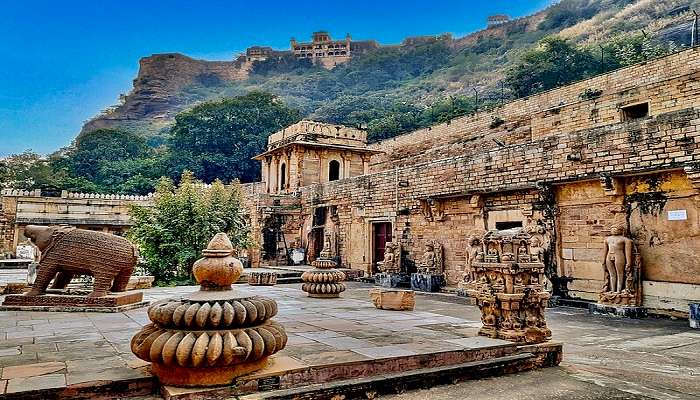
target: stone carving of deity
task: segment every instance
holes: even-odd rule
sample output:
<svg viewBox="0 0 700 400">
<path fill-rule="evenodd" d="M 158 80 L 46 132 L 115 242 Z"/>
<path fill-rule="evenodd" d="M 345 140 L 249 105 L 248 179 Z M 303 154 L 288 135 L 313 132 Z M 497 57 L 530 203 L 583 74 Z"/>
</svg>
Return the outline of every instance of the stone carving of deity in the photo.
<svg viewBox="0 0 700 400">
<path fill-rule="evenodd" d="M 611 235 L 605 238 L 604 245 L 603 263 L 605 279 L 603 288 L 603 292 L 608 292 L 621 293 L 625 290 L 634 290 L 634 287 L 626 287 L 626 272 L 631 275 L 633 259 L 633 241 L 623 235 L 624 229 L 620 226 L 615 226 L 611 228 Z"/>
<path fill-rule="evenodd" d="M 540 238 L 536 236 L 532 236 L 529 241 L 530 248 L 529 250 L 530 262 L 534 262 L 541 263 L 545 261 L 544 259 L 545 251 Z"/>
<path fill-rule="evenodd" d="M 466 250 L 467 260 L 467 266 L 465 271 L 464 280 L 466 282 L 472 282 L 476 281 L 476 273 L 474 268 L 473 263 L 479 261 L 479 257 L 480 253 L 483 261 L 483 256 L 481 243 L 481 239 L 476 236 L 470 236 L 468 240 L 468 246 Z"/>
<path fill-rule="evenodd" d="M 425 248 L 424 253 L 422 257 L 418 266 L 418 271 L 422 273 L 429 274 L 442 274 L 442 248 L 438 243 L 429 241 L 425 244 Z"/>
<path fill-rule="evenodd" d="M 398 257 L 400 257 L 400 253 L 397 255 L 398 244 L 393 242 L 387 242 L 385 245 L 384 260 L 378 263 L 378 267 L 380 268 L 381 272 L 392 273 L 396 273 L 400 272 L 400 267 Z"/>
</svg>

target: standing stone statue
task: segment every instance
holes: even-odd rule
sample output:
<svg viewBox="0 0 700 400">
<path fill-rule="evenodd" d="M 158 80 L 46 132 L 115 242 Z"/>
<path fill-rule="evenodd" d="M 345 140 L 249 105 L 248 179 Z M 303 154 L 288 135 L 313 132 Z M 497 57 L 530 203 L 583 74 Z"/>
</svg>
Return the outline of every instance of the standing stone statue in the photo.
<svg viewBox="0 0 700 400">
<path fill-rule="evenodd" d="M 633 241 L 623 235 L 624 231 L 622 227 L 618 226 L 611 227 L 611 236 L 606 237 L 604 243 L 604 255 L 603 255 L 606 280 L 602 291 L 607 292 L 622 293 L 625 287 L 625 271 L 630 269 L 632 263 Z"/>
<path fill-rule="evenodd" d="M 466 250 L 466 267 L 463 280 L 465 282 L 472 282 L 476 281 L 476 274 L 474 270 L 473 264 L 477 259 L 479 253 L 483 251 L 481 240 L 479 236 L 473 235 L 468 238 L 468 246 Z"/>
<path fill-rule="evenodd" d="M 599 304 L 605 305 L 620 306 L 624 308 L 640 308 L 639 312 L 619 309 L 619 313 L 624 316 L 644 315 L 644 311 L 640 307 L 642 302 L 641 271 L 641 257 L 632 240 L 624 236 L 624 230 L 623 226 L 615 225 L 610 230 L 610 236 L 605 237 L 603 256 L 604 281 L 599 298 Z M 599 307 L 592 305 L 591 312 L 598 312 Z M 602 309 L 606 314 L 609 310 Z M 618 310 L 613 311 L 618 315 Z"/>
</svg>

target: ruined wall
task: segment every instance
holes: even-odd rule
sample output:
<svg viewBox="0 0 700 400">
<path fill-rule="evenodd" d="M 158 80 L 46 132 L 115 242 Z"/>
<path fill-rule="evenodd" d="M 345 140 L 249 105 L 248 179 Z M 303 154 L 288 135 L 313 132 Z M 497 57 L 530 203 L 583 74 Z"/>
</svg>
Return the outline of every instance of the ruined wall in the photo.
<svg viewBox="0 0 700 400">
<path fill-rule="evenodd" d="M 645 260 L 645 303 L 652 308 L 680 310 L 691 299 L 700 299 L 697 283 L 700 261 L 694 255 L 699 245 L 697 203 L 700 178 L 700 89 L 700 51 L 694 48 L 665 58 L 606 75 L 506 105 L 497 113 L 503 122 L 494 127 L 489 113 L 470 116 L 373 145 L 388 152 L 371 158 L 372 172 L 366 175 L 299 189 L 300 218 L 308 220 L 316 207 L 331 207 L 338 212 L 332 226 L 336 234 L 338 252 L 342 266 L 372 272 L 372 227 L 374 223 L 391 222 L 393 237 L 401 241 L 408 266 L 420 258 L 425 240 L 435 239 L 444 245 L 447 280 L 453 285 L 461 277 L 467 236 L 475 230 L 517 225 L 538 227 L 545 231 L 550 251 L 546 264 L 551 278 L 562 278 L 570 297 L 591 299 L 600 287 L 602 276 L 600 248 L 611 222 L 621 219 L 629 226 Z M 647 101 L 649 114 L 638 118 L 625 118 L 620 107 Z M 664 216 L 677 209 L 686 210 L 687 222 L 669 225 Z M 578 98 L 586 88 L 601 88 L 603 92 L 591 98 Z M 649 189 L 650 178 L 666 182 Z M 609 179 L 614 190 L 600 183 Z"/>
</svg>

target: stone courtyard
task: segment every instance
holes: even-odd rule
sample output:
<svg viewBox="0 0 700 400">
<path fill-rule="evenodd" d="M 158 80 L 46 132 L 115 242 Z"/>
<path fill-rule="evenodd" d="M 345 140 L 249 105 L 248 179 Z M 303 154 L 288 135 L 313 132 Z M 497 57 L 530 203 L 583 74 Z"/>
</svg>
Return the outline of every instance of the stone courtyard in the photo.
<svg viewBox="0 0 700 400">
<path fill-rule="evenodd" d="M 564 343 L 564 357 L 560 366 L 513 375 L 386 396 L 399 399 L 452 398 L 461 391 L 479 398 L 533 398 L 625 398 L 692 399 L 700 392 L 700 361 L 696 358 L 700 347 L 700 333 L 688 330 L 687 321 L 666 319 L 629 320 L 588 315 L 584 310 L 565 307 L 547 309 L 547 320 L 553 332 L 552 342 Z M 403 372 L 404 364 L 380 367 L 378 360 L 397 358 L 403 361 L 419 359 L 426 363 L 436 363 L 435 354 L 490 352 L 515 347 L 513 343 L 476 336 L 481 323 L 479 309 L 449 294 L 417 295 L 415 311 L 388 311 L 375 309 L 368 298 L 369 285 L 352 282 L 341 299 L 309 299 L 298 284 L 254 288 L 236 284 L 236 290 L 250 291 L 273 298 L 280 305 L 277 320 L 285 326 L 289 336 L 288 346 L 277 355 L 271 367 L 260 374 L 272 374 L 279 370 L 321 370 L 325 379 L 333 377 L 334 369 L 323 369 L 324 365 L 353 365 L 365 368 L 387 368 L 381 376 L 397 386 L 399 393 L 406 382 L 391 380 L 391 372 Z M 131 353 L 129 341 L 135 332 L 148 321 L 145 308 L 119 313 L 74 313 L 0 312 L 0 388 L 6 398 L 53 398 L 59 393 L 95 398 L 114 398 L 118 392 L 155 400 L 153 381 L 144 363 Z M 192 292 L 193 286 L 146 289 L 145 299 L 155 301 Z M 167 388 L 163 391 L 173 398 L 191 398 L 187 389 Z M 431 374 L 421 375 L 426 387 L 431 386 Z M 516 391 L 504 391 L 504 385 L 521 387 Z M 557 382 L 557 386 L 532 384 L 534 382 Z M 293 392 L 271 391 L 282 398 Z M 356 380 L 358 386 L 365 387 L 369 382 Z"/>
</svg>

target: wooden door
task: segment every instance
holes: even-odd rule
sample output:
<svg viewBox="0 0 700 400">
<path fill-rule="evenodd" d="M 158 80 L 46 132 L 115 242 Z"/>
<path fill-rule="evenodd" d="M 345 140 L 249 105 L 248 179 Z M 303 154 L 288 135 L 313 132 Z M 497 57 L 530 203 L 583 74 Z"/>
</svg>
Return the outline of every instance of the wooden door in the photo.
<svg viewBox="0 0 700 400">
<path fill-rule="evenodd" d="M 383 261 L 384 257 L 385 247 L 386 243 L 392 241 L 392 236 L 391 223 L 387 222 L 383 222 L 379 223 L 373 223 L 373 253 L 372 266 L 375 273 L 377 271 L 376 264 L 378 262 Z"/>
</svg>

